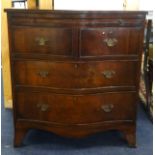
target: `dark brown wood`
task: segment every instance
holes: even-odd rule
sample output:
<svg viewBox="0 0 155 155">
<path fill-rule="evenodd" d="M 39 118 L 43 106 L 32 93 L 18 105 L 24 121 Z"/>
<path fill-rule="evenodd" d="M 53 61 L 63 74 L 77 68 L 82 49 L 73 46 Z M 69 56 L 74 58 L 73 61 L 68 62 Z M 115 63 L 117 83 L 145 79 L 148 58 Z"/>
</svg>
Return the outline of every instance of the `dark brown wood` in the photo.
<svg viewBox="0 0 155 155">
<path fill-rule="evenodd" d="M 140 32 L 141 28 L 133 28 L 111 27 L 113 28 L 106 27 L 102 28 L 89 28 L 81 29 L 80 36 L 80 49 L 81 57 L 92 56 L 112 55 L 114 55 L 112 56 L 124 54 L 122 55 L 128 55 L 137 54 L 139 46 L 137 46 L 139 43 Z M 111 47 L 106 44 L 105 39 L 116 39 L 117 41 L 115 45 Z"/>
<path fill-rule="evenodd" d="M 99 122 L 121 120 L 133 120 L 135 116 L 136 103 L 135 102 L 136 94 L 133 92 L 114 92 L 101 94 L 85 95 L 67 95 L 46 93 L 32 93 L 18 92 L 16 96 L 17 110 L 18 115 L 23 119 L 31 119 L 43 121 L 54 122 L 66 124 L 82 124 L 82 123 L 86 124 Z"/>
<path fill-rule="evenodd" d="M 123 129 L 122 131 L 124 135 L 124 137 L 127 141 L 129 146 L 132 147 L 137 147 L 136 142 L 136 130 L 135 125 L 133 126 L 131 126 L 127 129 L 129 130 Z"/>
<path fill-rule="evenodd" d="M 14 147 L 18 147 L 23 144 L 22 143 L 22 142 L 25 136 L 29 129 L 24 127 L 25 126 L 23 126 L 16 124 L 15 123 L 15 127 L 14 131 L 15 129 L 14 134 Z"/>
<path fill-rule="evenodd" d="M 64 62 L 36 61 L 16 61 L 15 60 L 14 65 L 15 84 L 20 85 L 38 86 L 62 88 L 78 88 L 76 89 L 85 88 L 92 88 L 97 89 L 101 87 L 116 86 L 134 86 L 136 82 L 136 77 L 132 75 L 136 74 L 137 66 L 137 62 L 135 61 L 100 61 L 82 62 L 78 61 L 78 62 Z M 113 72 L 110 74 L 113 74 L 109 78 L 105 75 L 106 73 L 107 72 Z M 126 78 L 124 78 L 124 75 L 126 75 Z M 47 75 L 43 75 L 41 74 L 46 74 Z"/>
<path fill-rule="evenodd" d="M 144 22 L 146 12 L 129 11 L 67 11 L 27 10 L 17 10 L 7 9 L 9 34 L 11 69 L 13 97 L 13 104 L 15 132 L 14 145 L 20 146 L 25 135 L 28 130 L 34 128 L 53 132 L 62 136 L 80 138 L 98 132 L 109 130 L 118 130 L 124 133 L 125 138 L 128 142 L 130 146 L 135 146 L 136 142 L 136 113 L 138 89 L 139 82 L 140 64 L 142 49 Z"/>
<path fill-rule="evenodd" d="M 23 91 L 28 92 L 26 91 L 37 92 L 45 92 L 45 91 L 47 92 L 59 94 L 64 94 L 77 95 L 94 94 L 99 93 L 112 92 L 117 90 L 118 92 L 121 91 L 129 91 L 136 92 L 136 86 L 112 86 L 93 88 L 72 88 L 74 89 L 68 88 L 59 88 L 49 87 L 37 86 L 21 85 L 16 85 L 15 88 L 16 91 Z"/>
<path fill-rule="evenodd" d="M 43 54 L 60 55 L 66 55 L 64 56 L 72 55 L 72 29 L 68 28 L 58 27 L 59 28 L 53 27 L 55 28 L 34 27 L 13 27 L 12 30 L 13 35 L 12 37 L 13 39 L 14 53 L 28 53 Z"/>
</svg>

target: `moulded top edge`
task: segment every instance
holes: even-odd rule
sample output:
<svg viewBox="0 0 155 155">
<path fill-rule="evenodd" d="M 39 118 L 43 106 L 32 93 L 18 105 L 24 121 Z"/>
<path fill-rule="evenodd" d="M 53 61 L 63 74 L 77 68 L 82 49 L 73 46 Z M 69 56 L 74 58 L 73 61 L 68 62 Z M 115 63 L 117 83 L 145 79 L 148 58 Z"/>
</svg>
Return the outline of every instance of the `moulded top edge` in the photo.
<svg viewBox="0 0 155 155">
<path fill-rule="evenodd" d="M 94 13 L 103 15 L 106 14 L 104 15 L 109 14 L 143 14 L 145 15 L 149 12 L 145 11 L 128 11 L 130 10 L 126 11 L 110 11 L 112 10 L 108 11 L 106 10 L 105 12 L 104 10 L 98 11 L 94 10 L 88 11 L 80 10 L 82 11 L 78 10 L 51 10 L 35 9 L 16 9 L 10 8 L 12 9 L 4 9 L 5 12 L 20 13 L 27 13 L 25 12 L 30 13 L 47 13 L 62 14 L 82 14 L 82 13 L 86 14 L 90 14 Z"/>
</svg>

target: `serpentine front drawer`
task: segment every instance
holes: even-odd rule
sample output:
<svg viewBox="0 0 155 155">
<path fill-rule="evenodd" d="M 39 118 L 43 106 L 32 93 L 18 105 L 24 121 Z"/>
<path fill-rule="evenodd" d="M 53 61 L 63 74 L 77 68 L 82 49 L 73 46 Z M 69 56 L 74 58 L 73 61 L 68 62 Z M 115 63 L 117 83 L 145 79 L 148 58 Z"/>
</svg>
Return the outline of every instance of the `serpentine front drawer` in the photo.
<svg viewBox="0 0 155 155">
<path fill-rule="evenodd" d="M 136 96 L 135 92 L 116 92 L 99 94 L 81 95 L 66 95 L 46 93 L 39 93 L 19 92 L 16 93 L 17 111 L 21 119 L 27 119 L 39 121 L 47 121 L 53 123 L 60 123 L 68 125 L 69 124 L 79 124 L 100 123 L 106 121 L 111 121 L 132 120 L 135 116 L 135 108 L 136 104 L 135 101 Z"/>
<path fill-rule="evenodd" d="M 24 85 L 32 87 L 34 86 L 36 87 L 40 87 L 67 88 L 78 89 L 89 88 L 98 88 L 114 86 L 116 87 L 131 86 L 136 86 L 136 76 L 132 76 L 136 74 L 136 72 L 138 65 L 137 61 L 116 61 L 112 60 L 114 61 L 102 61 L 80 62 L 62 62 L 40 61 L 15 61 L 14 64 L 14 81 L 16 85 Z"/>
</svg>

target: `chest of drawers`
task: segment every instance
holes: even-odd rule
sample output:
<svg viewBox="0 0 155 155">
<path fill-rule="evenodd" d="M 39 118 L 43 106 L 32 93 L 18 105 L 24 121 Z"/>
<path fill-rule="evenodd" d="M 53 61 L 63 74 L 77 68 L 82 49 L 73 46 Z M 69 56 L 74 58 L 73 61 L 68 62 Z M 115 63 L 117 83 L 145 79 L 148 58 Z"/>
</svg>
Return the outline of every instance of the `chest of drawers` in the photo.
<svg viewBox="0 0 155 155">
<path fill-rule="evenodd" d="M 136 142 L 136 110 L 138 98 L 138 93 L 141 57 L 143 46 L 143 35 L 145 18 L 146 12 L 118 12 L 112 11 L 108 12 L 84 11 L 63 11 L 31 10 L 17 10 L 7 9 L 10 50 L 12 84 L 13 98 L 14 124 L 14 145 L 19 146 L 28 130 L 31 129 L 39 129 L 53 132 L 62 136 L 80 138 L 98 132 L 109 130 L 118 130 L 122 132 L 130 146 L 135 146 Z"/>
</svg>

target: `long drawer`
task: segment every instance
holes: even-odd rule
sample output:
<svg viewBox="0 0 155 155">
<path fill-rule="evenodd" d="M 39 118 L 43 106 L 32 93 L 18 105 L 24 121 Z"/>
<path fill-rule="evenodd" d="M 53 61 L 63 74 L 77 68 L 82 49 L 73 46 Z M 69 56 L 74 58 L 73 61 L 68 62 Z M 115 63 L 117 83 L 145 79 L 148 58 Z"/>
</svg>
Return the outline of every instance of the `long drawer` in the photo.
<svg viewBox="0 0 155 155">
<path fill-rule="evenodd" d="M 44 93 L 16 92 L 16 106 L 19 118 L 22 119 L 27 119 L 43 121 L 47 121 L 59 123 L 77 124 L 80 123 L 94 123 L 107 121 L 126 120 L 133 120 L 135 117 L 136 102 L 135 104 L 136 95 L 135 92 L 116 92 L 101 94 L 94 94 L 83 96 L 75 96 L 58 94 Z"/>
<path fill-rule="evenodd" d="M 135 61 L 109 61 L 75 62 L 61 62 L 39 61 L 15 61 L 14 64 L 14 81 L 16 85 L 40 86 L 44 87 L 67 88 L 93 88 L 113 86 L 135 86 L 136 82 L 136 78 L 137 62 Z"/>
</svg>

